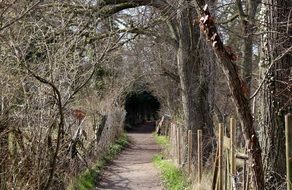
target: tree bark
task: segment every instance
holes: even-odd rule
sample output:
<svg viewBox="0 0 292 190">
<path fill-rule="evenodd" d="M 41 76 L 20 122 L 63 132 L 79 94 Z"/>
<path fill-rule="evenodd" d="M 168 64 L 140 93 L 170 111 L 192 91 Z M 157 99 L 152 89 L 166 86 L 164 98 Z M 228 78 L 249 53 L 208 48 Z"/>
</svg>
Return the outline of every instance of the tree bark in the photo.
<svg viewBox="0 0 292 190">
<path fill-rule="evenodd" d="M 253 34 L 255 30 L 255 26 L 254 22 L 256 14 L 256 11 L 260 1 L 257 1 L 247 0 L 245 8 L 247 9 L 246 13 L 244 13 L 241 0 L 237 0 L 237 3 L 238 9 L 241 25 L 243 29 L 242 34 L 244 39 L 242 49 L 243 49 L 242 72 L 243 79 L 246 83 L 250 90 L 252 78 L 253 58 Z"/>
<path fill-rule="evenodd" d="M 266 78 L 259 97 L 260 103 L 259 117 L 258 120 L 262 130 L 261 140 L 263 149 L 265 174 L 266 174 L 266 189 L 275 189 L 283 183 L 285 178 L 286 165 L 285 164 L 285 154 L 284 115 L 291 110 L 291 104 L 289 104 L 289 96 L 291 96 L 291 87 L 289 87 L 289 74 L 291 77 L 291 64 L 292 56 L 288 53 L 285 54 L 286 50 L 291 47 L 292 40 L 288 37 L 292 35 L 292 30 L 286 28 L 288 27 L 287 22 L 292 19 L 291 10 L 291 1 L 279 0 L 276 1 L 266 0 L 262 10 L 265 16 L 263 20 L 266 27 L 262 28 L 262 32 L 273 31 L 278 31 L 276 32 L 263 33 L 262 40 L 260 69 L 261 73 L 261 78 Z M 270 65 L 272 69 L 267 69 Z"/>
<path fill-rule="evenodd" d="M 259 190 L 264 190 L 264 174 L 262 164 L 261 148 L 259 142 L 255 129 L 253 119 L 249 105 L 248 98 L 250 97 L 246 97 L 242 87 L 244 85 L 243 81 L 239 78 L 237 66 L 232 62 L 232 57 L 226 50 L 220 38 L 215 25 L 212 17 L 209 12 L 208 7 L 203 0 L 201 0 L 196 2 L 196 9 L 198 13 L 202 16 L 200 23 L 201 31 L 205 33 L 207 40 L 211 42 L 214 51 L 219 61 L 219 65 L 220 65 L 226 76 L 229 87 L 231 91 L 236 108 L 237 114 L 241 123 L 243 130 L 244 136 L 247 144 L 249 159 L 251 166 L 253 178 L 254 189 Z M 204 6 L 204 9 L 200 8 Z"/>
<path fill-rule="evenodd" d="M 204 150 L 204 157 L 206 161 L 212 149 L 212 145 L 211 140 L 214 136 L 213 125 L 210 115 L 210 111 L 208 97 L 209 90 L 208 87 L 208 71 L 204 63 L 205 48 L 204 43 L 200 38 L 199 26 L 194 27 L 192 23 L 195 18 L 194 9 L 189 5 L 190 1 L 180 1 L 181 8 L 177 12 L 177 22 L 178 40 L 177 59 L 178 71 L 180 78 L 180 83 L 182 91 L 182 103 L 185 120 L 185 126 L 186 130 L 191 130 L 195 132 L 199 129 L 203 130 L 204 137 L 203 140 L 205 145 Z M 194 142 L 194 146 L 196 147 L 196 142 Z"/>
</svg>

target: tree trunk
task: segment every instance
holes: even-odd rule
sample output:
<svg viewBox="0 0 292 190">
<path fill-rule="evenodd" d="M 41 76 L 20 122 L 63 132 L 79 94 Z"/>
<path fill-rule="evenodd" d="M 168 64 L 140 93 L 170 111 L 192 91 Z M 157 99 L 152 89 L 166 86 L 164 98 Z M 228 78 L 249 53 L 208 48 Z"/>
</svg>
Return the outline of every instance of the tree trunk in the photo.
<svg viewBox="0 0 292 190">
<path fill-rule="evenodd" d="M 192 24 L 196 17 L 194 9 L 191 4 L 191 0 L 168 1 L 158 0 L 125 0 L 117 1 L 105 0 L 103 5 L 116 5 L 121 3 L 121 5 L 108 11 L 108 12 L 105 16 L 110 15 L 124 9 L 140 6 L 152 6 L 160 10 L 162 14 L 164 14 L 169 17 L 169 28 L 177 42 L 177 56 L 178 72 L 180 76 L 180 83 L 182 91 L 182 103 L 186 129 L 192 129 L 194 132 L 198 129 L 203 129 L 204 138 L 212 139 L 214 136 L 212 120 L 211 121 L 208 97 L 208 87 L 207 70 L 204 61 L 204 57 L 198 55 L 204 55 L 203 51 L 202 42 L 199 37 L 200 37 L 199 27 Z M 176 10 L 176 18 L 173 16 Z"/>
<path fill-rule="evenodd" d="M 291 108 L 291 104 L 289 104 L 289 93 L 291 97 L 291 87 L 289 87 L 289 74 L 291 77 L 291 65 L 292 55 L 287 53 L 287 49 L 291 47 L 291 40 L 292 30 L 287 30 L 287 22 L 290 15 L 290 23 L 292 18 L 289 8 L 291 8 L 291 1 L 282 0 L 273 1 L 269 0 L 264 1 L 268 6 L 263 6 L 262 9 L 266 16 L 264 19 L 267 27 L 262 29 L 264 31 L 278 31 L 275 33 L 265 33 L 262 37 L 262 52 L 260 65 L 261 77 L 264 78 L 266 74 L 267 76 L 260 94 L 260 105 L 259 116 L 260 114 L 259 122 L 263 130 L 261 140 L 264 153 L 264 164 L 266 176 L 266 189 L 276 189 L 284 182 L 286 169 L 285 160 L 285 149 L 284 120 L 284 116 Z M 272 65 L 270 70 L 266 69 Z"/>
<path fill-rule="evenodd" d="M 197 12 L 201 15 L 200 24 L 201 30 L 206 36 L 207 41 L 211 43 L 214 51 L 219 61 L 219 65 L 220 65 L 226 76 L 229 87 L 232 94 L 234 103 L 235 103 L 237 114 L 241 123 L 243 130 L 245 140 L 247 144 L 249 159 L 253 176 L 253 184 L 255 190 L 264 190 L 264 174 L 262 164 L 261 148 L 259 142 L 255 128 L 251 111 L 248 100 L 245 93 L 243 88 L 245 84 L 239 77 L 238 72 L 238 68 L 232 60 L 232 55 L 227 52 L 219 35 L 211 15 L 208 8 L 202 0 L 197 2 L 196 6 Z M 205 7 L 202 9 L 199 7 Z"/>
<path fill-rule="evenodd" d="M 193 19 L 195 18 L 194 9 L 189 6 L 187 1 L 182 1 L 186 4 L 181 3 L 181 8 L 177 11 L 178 33 L 178 42 L 177 57 L 178 71 L 180 78 L 180 83 L 182 91 L 182 102 L 185 121 L 185 128 L 190 129 L 195 132 L 199 129 L 203 130 L 204 137 L 203 141 L 207 144 L 211 145 L 210 140 L 214 137 L 213 124 L 210 115 L 210 111 L 208 99 L 208 87 L 207 70 L 204 61 L 205 57 L 203 55 L 206 53 L 201 50 L 205 48 L 204 43 L 200 39 L 200 35 L 199 26 L 192 26 Z M 209 156 L 212 146 L 207 146 L 205 150 L 205 158 Z"/>
<path fill-rule="evenodd" d="M 246 13 L 243 13 L 243 9 L 241 0 L 237 0 L 237 4 L 240 17 L 241 25 L 243 29 L 242 36 L 243 34 L 243 40 L 244 38 L 242 49 L 243 49 L 242 72 L 243 79 L 246 83 L 250 90 L 252 78 L 253 60 L 253 35 L 255 30 L 255 26 L 254 22 L 256 14 L 256 11 L 260 1 L 247 0 L 246 3 L 247 10 Z M 248 16 L 246 18 L 244 14 Z"/>
</svg>

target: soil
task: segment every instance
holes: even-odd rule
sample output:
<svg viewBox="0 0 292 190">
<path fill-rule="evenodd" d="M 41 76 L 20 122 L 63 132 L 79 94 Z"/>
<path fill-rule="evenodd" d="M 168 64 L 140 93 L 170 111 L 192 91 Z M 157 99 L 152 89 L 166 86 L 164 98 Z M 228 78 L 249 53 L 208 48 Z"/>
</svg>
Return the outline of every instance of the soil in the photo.
<svg viewBox="0 0 292 190">
<path fill-rule="evenodd" d="M 163 186 L 161 185 L 159 173 L 157 169 L 153 166 L 152 160 L 153 156 L 161 151 L 160 147 L 155 142 L 152 133 L 153 129 L 153 125 L 141 125 L 136 128 L 131 130 L 128 134 L 130 143 L 128 148 L 127 148 L 119 155 L 117 159 L 112 162 L 109 166 L 107 166 L 101 177 L 100 181 L 96 189 L 100 189 L 129 190 L 164 190 Z"/>
</svg>

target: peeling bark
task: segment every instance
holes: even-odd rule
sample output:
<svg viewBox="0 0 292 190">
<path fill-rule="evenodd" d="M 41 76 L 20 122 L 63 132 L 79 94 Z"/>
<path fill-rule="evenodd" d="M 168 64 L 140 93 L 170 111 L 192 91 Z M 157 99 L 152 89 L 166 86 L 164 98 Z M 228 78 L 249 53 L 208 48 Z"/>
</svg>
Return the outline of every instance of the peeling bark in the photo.
<svg viewBox="0 0 292 190">
<path fill-rule="evenodd" d="M 204 1 L 198 1 L 196 7 L 198 14 L 202 17 L 200 21 L 200 27 L 202 31 L 205 35 L 207 40 L 212 43 L 212 47 L 219 61 L 219 64 L 224 72 L 227 79 L 228 85 L 231 91 L 236 108 L 239 119 L 240 120 L 248 150 L 249 160 L 251 164 L 251 169 L 252 169 L 254 189 L 259 190 L 264 190 L 264 173 L 262 163 L 261 149 L 258 138 L 256 133 L 252 115 L 248 100 L 248 97 L 244 96 L 243 82 L 237 73 L 239 72 L 237 67 L 232 60 L 232 57 L 226 50 L 217 31 L 216 27 L 207 5 L 204 5 Z M 199 8 L 204 6 L 203 9 Z"/>
</svg>

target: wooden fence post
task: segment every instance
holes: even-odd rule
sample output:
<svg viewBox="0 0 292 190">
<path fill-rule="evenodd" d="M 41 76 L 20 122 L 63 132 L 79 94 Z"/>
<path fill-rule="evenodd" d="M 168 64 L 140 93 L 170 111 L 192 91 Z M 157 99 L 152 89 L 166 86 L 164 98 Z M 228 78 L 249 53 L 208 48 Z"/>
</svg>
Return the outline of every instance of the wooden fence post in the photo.
<svg viewBox="0 0 292 190">
<path fill-rule="evenodd" d="M 287 190 L 292 190 L 292 155 L 292 114 L 287 114 L 285 117 L 285 127 L 286 145 L 286 158 L 287 180 Z"/>
<path fill-rule="evenodd" d="M 235 158 L 236 150 L 236 120 L 234 118 L 230 118 L 230 175 L 231 173 L 230 180 L 231 184 L 231 188 L 232 190 L 234 186 L 235 187 L 236 184 L 231 183 L 235 180 L 232 179 L 235 177 L 236 173 L 236 162 Z"/>
<path fill-rule="evenodd" d="M 192 155 L 192 130 L 188 130 L 188 173 L 191 174 L 191 169 Z"/>
<path fill-rule="evenodd" d="M 218 153 L 219 151 L 218 168 L 219 169 L 218 176 L 219 174 L 218 179 L 218 183 L 217 190 L 223 190 L 223 175 L 224 177 L 223 172 L 224 174 L 223 160 L 224 156 L 223 156 L 224 140 L 223 142 L 224 136 L 224 128 L 223 124 L 220 123 L 219 126 L 219 141 L 218 146 L 219 144 L 219 149 Z"/>
<path fill-rule="evenodd" d="M 176 154 L 177 160 L 177 164 L 180 165 L 180 135 L 179 130 L 180 132 L 178 125 L 176 128 L 176 150 L 177 148 Z"/>
<path fill-rule="evenodd" d="M 178 137 L 178 164 L 180 167 L 181 161 L 181 127 L 178 127 L 177 133 Z"/>
<path fill-rule="evenodd" d="M 200 130 L 197 130 L 197 140 L 198 148 L 197 146 L 198 160 L 198 182 L 201 183 L 202 179 L 202 130 L 198 129 Z"/>
<path fill-rule="evenodd" d="M 210 189 L 215 190 L 216 190 L 217 186 L 218 176 L 218 163 L 219 151 L 219 147 L 217 146 L 215 158 L 214 163 L 213 177 L 212 184 L 212 188 Z"/>
<path fill-rule="evenodd" d="M 246 160 L 244 160 L 243 171 L 243 190 L 246 190 L 247 186 L 247 165 Z"/>
<path fill-rule="evenodd" d="M 172 132 L 172 124 L 170 123 L 168 135 L 167 136 L 169 140 L 169 142 L 171 142 Z"/>
<path fill-rule="evenodd" d="M 176 144 L 175 143 L 175 124 L 173 124 L 172 131 L 172 140 L 173 144 L 172 147 L 173 152 L 172 150 L 173 156 L 172 154 L 173 158 L 175 158 L 175 153 L 176 155 L 175 150 L 176 152 L 175 148 Z"/>
<path fill-rule="evenodd" d="M 175 147 L 174 145 L 175 149 L 175 153 L 174 158 L 177 163 L 178 156 L 177 158 L 178 152 L 178 143 L 177 138 L 178 140 L 177 129 L 178 131 L 177 126 L 177 124 L 174 129 L 174 133 Z"/>
<path fill-rule="evenodd" d="M 173 150 L 174 145 L 173 136 L 173 130 L 174 126 L 172 124 L 171 126 L 171 130 L 170 137 L 170 141 L 171 145 L 170 143 L 171 147 L 170 145 L 171 156 L 173 157 L 174 149 Z"/>
</svg>

